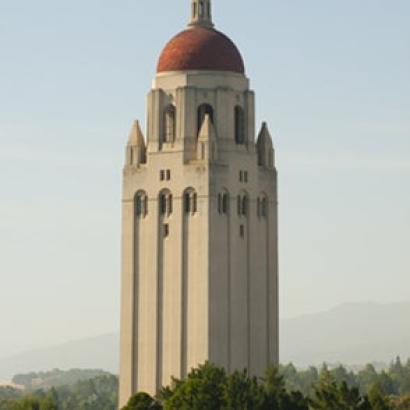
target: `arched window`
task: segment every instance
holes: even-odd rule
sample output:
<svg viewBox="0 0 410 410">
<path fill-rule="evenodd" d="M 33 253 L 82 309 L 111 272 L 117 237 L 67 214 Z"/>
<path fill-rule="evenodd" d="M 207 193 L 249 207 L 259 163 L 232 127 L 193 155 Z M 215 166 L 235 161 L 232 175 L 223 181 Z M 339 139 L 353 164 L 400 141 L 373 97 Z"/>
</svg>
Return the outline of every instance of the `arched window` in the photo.
<svg viewBox="0 0 410 410">
<path fill-rule="evenodd" d="M 135 214 L 137 218 L 143 218 L 147 215 L 148 211 L 148 198 L 147 194 L 143 191 L 140 191 L 136 194 L 135 199 Z"/>
<path fill-rule="evenodd" d="M 242 216 L 246 216 L 248 213 L 248 199 L 246 195 L 244 195 L 242 199 Z"/>
<path fill-rule="evenodd" d="M 245 121 L 243 108 L 239 106 L 235 106 L 235 139 L 236 144 L 244 144 L 245 142 Z"/>
<path fill-rule="evenodd" d="M 268 208 L 269 210 L 268 203 L 268 199 L 265 197 L 264 197 L 261 202 L 261 216 L 264 218 L 268 217 Z"/>
<path fill-rule="evenodd" d="M 238 215 L 242 217 L 246 217 L 248 215 L 249 205 L 249 201 L 248 197 L 246 193 L 241 193 L 243 194 L 238 195 L 237 200 L 237 207 Z"/>
<path fill-rule="evenodd" d="M 262 194 L 257 200 L 257 214 L 258 218 L 267 218 L 268 214 L 269 207 L 269 203 L 268 198 L 264 195 L 266 194 Z"/>
<path fill-rule="evenodd" d="M 184 212 L 187 214 L 195 214 L 197 211 L 197 193 L 191 188 L 190 188 L 185 191 L 183 196 L 184 204 Z"/>
<path fill-rule="evenodd" d="M 164 115 L 164 136 L 163 141 L 169 143 L 171 143 L 175 141 L 176 128 L 176 110 L 174 106 L 173 105 L 169 105 L 166 109 Z"/>
<path fill-rule="evenodd" d="M 199 16 L 202 18 L 204 15 L 204 6 L 203 1 L 200 1 L 199 6 Z"/>
<path fill-rule="evenodd" d="M 203 123 L 206 114 L 208 114 L 212 122 L 214 121 L 213 115 L 214 115 L 212 106 L 208 104 L 203 104 L 198 107 L 197 116 L 197 130 L 199 134 L 199 132 Z"/>
<path fill-rule="evenodd" d="M 222 210 L 223 214 L 228 214 L 229 212 L 229 195 L 226 191 L 223 195 L 222 204 Z"/>
<path fill-rule="evenodd" d="M 221 214 L 225 214 L 225 215 L 229 213 L 229 196 L 228 192 L 225 191 L 225 192 L 219 194 L 218 197 L 218 212 Z"/>
<path fill-rule="evenodd" d="M 159 196 L 159 211 L 161 216 L 168 216 L 172 214 L 173 208 L 173 199 L 172 195 L 169 191 L 165 190 L 167 191 L 162 191 Z"/>
</svg>

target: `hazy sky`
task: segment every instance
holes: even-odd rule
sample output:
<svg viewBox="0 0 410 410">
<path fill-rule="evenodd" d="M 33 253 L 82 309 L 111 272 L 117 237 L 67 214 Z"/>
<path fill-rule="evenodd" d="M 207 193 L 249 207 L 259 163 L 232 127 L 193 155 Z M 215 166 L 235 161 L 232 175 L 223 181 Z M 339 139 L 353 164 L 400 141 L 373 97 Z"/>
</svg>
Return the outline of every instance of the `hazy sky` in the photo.
<svg viewBox="0 0 410 410">
<path fill-rule="evenodd" d="M 165 42 L 188 22 L 189 0 L 86 0 L 0 0 L 0 357 L 31 346 L 41 346 L 117 330 L 119 313 L 121 169 L 127 134 L 134 117 L 145 121 L 145 98 L 155 72 L 156 59 Z M 274 138 L 280 181 L 280 223 L 281 315 L 287 317 L 328 309 L 340 303 L 367 301 L 390 302 L 410 299 L 410 4 L 409 0 L 260 0 L 256 1 L 214 0 L 214 19 L 218 28 L 230 35 L 241 49 L 256 97 L 258 122 L 268 120 Z"/>
</svg>

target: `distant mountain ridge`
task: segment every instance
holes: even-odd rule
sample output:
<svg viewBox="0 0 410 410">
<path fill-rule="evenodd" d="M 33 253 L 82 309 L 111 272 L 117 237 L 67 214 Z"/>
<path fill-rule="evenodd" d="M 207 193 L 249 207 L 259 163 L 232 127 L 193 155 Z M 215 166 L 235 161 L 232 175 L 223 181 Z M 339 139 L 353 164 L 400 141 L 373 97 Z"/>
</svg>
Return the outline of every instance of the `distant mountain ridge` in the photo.
<svg viewBox="0 0 410 410">
<path fill-rule="evenodd" d="M 4 359 L 0 359 L 0 379 L 10 380 L 14 375 L 32 372 L 47 371 L 53 369 L 69 370 L 70 369 L 100 369 L 110 372 L 114 374 L 118 373 L 118 354 L 119 338 L 117 333 L 111 333 L 95 337 L 71 342 L 48 348 L 33 350 Z"/>
<path fill-rule="evenodd" d="M 281 320 L 281 363 L 293 362 L 296 366 L 303 367 L 311 365 L 319 365 L 324 362 L 335 364 L 340 363 L 350 366 L 376 362 L 388 363 L 398 355 L 405 359 L 410 358 L 410 302 L 392 304 L 378 304 L 374 303 L 341 305 L 327 312 L 303 316 L 292 319 Z M 80 340 L 49 348 L 34 350 L 5 359 L 0 359 L 0 379 L 10 380 L 15 374 L 50 370 L 56 368 L 66 370 L 74 368 L 85 369 L 100 369 L 118 374 L 119 338 L 117 332 L 91 338 Z"/>
<path fill-rule="evenodd" d="M 341 305 L 327 312 L 320 313 L 282 321 L 281 336 L 281 361 L 285 363 L 290 361 L 299 366 L 319 365 L 324 362 L 331 363 L 342 363 L 346 365 L 360 365 L 373 362 L 381 362 L 388 363 L 396 357 L 400 356 L 405 359 L 410 357 L 410 302 L 390 304 L 365 303 Z"/>
</svg>

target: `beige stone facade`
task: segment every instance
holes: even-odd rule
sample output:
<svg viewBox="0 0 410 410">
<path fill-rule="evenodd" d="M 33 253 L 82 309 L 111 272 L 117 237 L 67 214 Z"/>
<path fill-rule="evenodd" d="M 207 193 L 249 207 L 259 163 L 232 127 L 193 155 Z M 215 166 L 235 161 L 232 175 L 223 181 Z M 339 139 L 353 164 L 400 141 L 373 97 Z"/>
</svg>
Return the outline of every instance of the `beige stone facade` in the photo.
<svg viewBox="0 0 410 410">
<path fill-rule="evenodd" d="M 265 123 L 255 141 L 255 99 L 246 76 L 240 73 L 210 70 L 189 70 L 158 73 L 148 96 L 146 139 L 137 122 L 133 125 L 126 150 L 126 161 L 123 177 L 120 404 L 124 405 L 130 396 L 139 391 L 155 394 L 161 386 L 168 385 L 172 377 L 184 377 L 191 368 L 208 360 L 224 367 L 229 371 L 246 368 L 254 375 L 261 375 L 269 363 L 278 363 L 278 296 L 277 179 L 271 138 Z"/>
</svg>

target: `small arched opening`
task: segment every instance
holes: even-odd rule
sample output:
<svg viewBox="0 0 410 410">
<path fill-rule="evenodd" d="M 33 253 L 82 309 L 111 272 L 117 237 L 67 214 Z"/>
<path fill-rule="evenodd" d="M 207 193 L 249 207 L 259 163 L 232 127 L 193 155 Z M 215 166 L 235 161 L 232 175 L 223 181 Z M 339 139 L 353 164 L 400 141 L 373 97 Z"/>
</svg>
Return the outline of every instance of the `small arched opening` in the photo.
<svg viewBox="0 0 410 410">
<path fill-rule="evenodd" d="M 258 198 L 257 201 L 257 214 L 258 218 L 266 218 L 268 217 L 269 207 L 269 201 L 267 197 L 263 192 Z"/>
<path fill-rule="evenodd" d="M 243 192 L 237 196 L 237 207 L 238 215 L 241 217 L 245 217 L 248 215 L 249 207 L 249 199 L 247 193 Z"/>
<path fill-rule="evenodd" d="M 188 215 L 192 215 L 196 213 L 197 211 L 197 201 L 198 201 L 196 192 L 193 188 L 189 188 L 184 192 L 183 196 L 184 206 L 184 213 Z"/>
<path fill-rule="evenodd" d="M 173 197 L 170 191 L 168 190 L 164 190 L 160 192 L 159 197 L 159 211 L 160 215 L 164 217 L 169 216 L 172 214 L 173 208 Z"/>
<path fill-rule="evenodd" d="M 219 194 L 218 195 L 218 211 L 220 214 L 227 215 L 229 212 L 229 202 L 230 204 L 229 197 L 229 193 L 225 190 Z"/>
<path fill-rule="evenodd" d="M 138 218 L 144 218 L 148 213 L 148 197 L 145 191 L 138 191 L 136 194 L 134 199 L 135 215 Z"/>
</svg>

